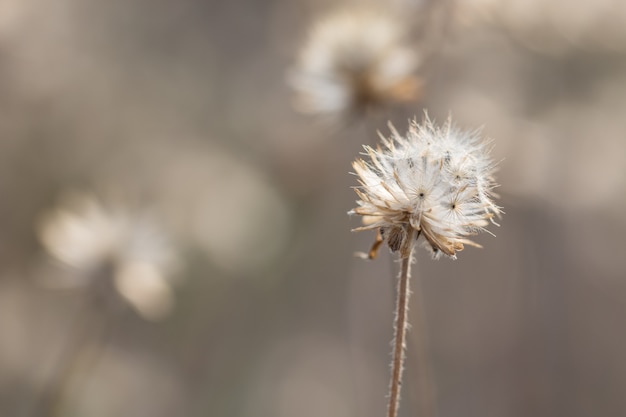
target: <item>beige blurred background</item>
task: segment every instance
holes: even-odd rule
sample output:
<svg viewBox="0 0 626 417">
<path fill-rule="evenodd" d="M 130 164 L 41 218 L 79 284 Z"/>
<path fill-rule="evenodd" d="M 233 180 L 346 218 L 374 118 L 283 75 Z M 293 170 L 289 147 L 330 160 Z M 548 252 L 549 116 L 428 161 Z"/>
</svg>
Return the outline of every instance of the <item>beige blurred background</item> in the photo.
<svg viewBox="0 0 626 417">
<path fill-rule="evenodd" d="M 350 164 L 365 143 L 373 143 L 389 118 L 403 132 L 409 119 L 426 109 L 439 122 L 451 114 L 461 128 L 484 126 L 483 133 L 494 139 L 501 204 L 506 212 L 494 237 L 484 234 L 477 239 L 485 249 L 468 248 L 455 260 L 432 261 L 420 250 L 413 285 L 423 301 L 423 315 L 414 307 L 412 321 L 425 324 L 408 345 L 409 362 L 400 416 L 422 415 L 424 391 L 436 389 L 435 402 L 439 417 L 626 415 L 626 244 L 626 7 L 621 0 L 582 1 L 538 0 L 395 1 L 389 4 L 428 23 L 429 41 L 438 46 L 420 72 L 425 81 L 422 101 L 395 107 L 337 129 L 294 111 L 286 77 L 311 22 L 336 6 L 336 2 L 270 0 L 0 0 L 0 416 L 189 416 L 312 417 L 382 416 L 385 408 L 396 265 L 386 250 L 372 263 L 351 257 L 354 251 L 367 249 L 373 235 L 349 233 L 358 222 L 345 214 L 355 203 Z M 145 321 L 130 308 L 106 318 L 107 336 L 81 342 L 81 360 L 73 364 L 55 412 L 36 409 L 73 335 L 75 317 L 95 313 L 83 304 L 84 292 L 41 286 L 41 280 L 58 274 L 37 238 L 36 223 L 68 188 L 118 194 L 156 214 L 177 245 L 181 259 L 173 312 L 162 321 Z M 429 340 L 431 387 L 423 388 L 423 367 L 412 350 L 416 336 Z"/>
</svg>

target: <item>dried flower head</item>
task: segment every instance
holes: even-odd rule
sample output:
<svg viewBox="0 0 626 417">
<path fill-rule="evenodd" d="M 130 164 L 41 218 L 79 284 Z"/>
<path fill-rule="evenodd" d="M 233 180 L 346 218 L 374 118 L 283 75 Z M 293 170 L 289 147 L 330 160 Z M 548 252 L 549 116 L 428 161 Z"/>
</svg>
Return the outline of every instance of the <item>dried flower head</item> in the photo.
<svg viewBox="0 0 626 417">
<path fill-rule="evenodd" d="M 409 256 L 413 246 L 413 240 L 407 238 L 412 228 L 416 237 L 424 236 L 426 247 L 432 249 L 434 257 L 438 258 L 442 254 L 455 258 L 456 252 L 462 250 L 465 244 L 476 246 L 468 237 L 484 230 L 493 217 L 500 214 L 500 209 L 492 200 L 494 163 L 489 156 L 489 142 L 482 140 L 477 132 L 464 132 L 454 127 L 450 118 L 442 128 L 436 127 L 426 115 L 422 124 L 412 121 L 407 135 L 403 138 L 390 123 L 392 135 L 389 139 L 381 136 L 383 147 L 364 147 L 370 161 L 359 159 L 352 164 L 361 185 L 354 188 L 359 198 L 357 205 L 350 213 L 364 216 L 364 224 L 355 231 L 377 229 L 377 238 L 367 258 L 374 258 L 380 245 L 385 242 L 393 252 L 399 251 L 402 258 Z"/>
<path fill-rule="evenodd" d="M 297 93 L 296 106 L 301 112 L 334 115 L 349 111 L 362 111 L 371 106 L 393 101 L 409 101 L 416 98 L 420 85 L 419 80 L 413 75 L 419 63 L 419 58 L 414 50 L 403 43 L 405 39 L 404 26 L 400 20 L 383 11 L 366 9 L 358 9 L 334 14 L 319 22 L 312 28 L 308 42 L 301 51 L 298 64 L 290 76 L 290 82 Z"/>
<path fill-rule="evenodd" d="M 111 270 L 115 288 L 144 318 L 157 319 L 169 312 L 173 303 L 170 275 L 177 265 L 177 258 L 171 245 L 152 219 L 128 210 L 120 205 L 105 206 L 91 195 L 79 193 L 68 193 L 61 200 L 58 208 L 50 211 L 43 216 L 38 228 L 38 235 L 43 245 L 50 255 L 78 272 L 75 284 L 87 284 L 101 275 L 102 271 Z"/>
</svg>

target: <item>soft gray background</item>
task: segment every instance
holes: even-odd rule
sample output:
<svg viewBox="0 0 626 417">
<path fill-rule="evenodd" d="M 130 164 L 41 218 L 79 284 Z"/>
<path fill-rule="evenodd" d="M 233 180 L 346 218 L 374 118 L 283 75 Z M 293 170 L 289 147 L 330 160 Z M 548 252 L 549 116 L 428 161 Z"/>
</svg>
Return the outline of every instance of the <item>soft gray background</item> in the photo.
<svg viewBox="0 0 626 417">
<path fill-rule="evenodd" d="M 462 128 L 484 126 L 483 133 L 495 140 L 494 158 L 501 160 L 499 200 L 506 213 L 495 237 L 480 235 L 484 249 L 467 249 L 455 260 L 432 261 L 420 250 L 414 276 L 425 308 L 422 319 L 428 341 L 439 417 L 626 415 L 626 259 L 624 255 L 626 177 L 626 8 L 620 0 L 589 1 L 533 0 L 392 3 L 420 22 L 428 12 L 428 40 L 437 47 L 422 72 L 427 84 L 421 102 L 387 110 L 339 129 L 293 112 L 285 75 L 311 22 L 334 5 L 331 1 L 233 0 L 1 0 L 0 5 L 0 415 L 26 417 L 71 332 L 72 318 L 81 314 L 80 292 L 50 290 L 37 284 L 39 276 L 51 273 L 33 230 L 38 217 L 64 189 L 113 189 L 156 211 L 179 243 L 185 262 L 175 313 L 160 323 L 144 322 L 130 311 L 115 320 L 114 329 L 92 362 L 77 369 L 65 396 L 62 416 L 189 416 L 312 417 L 383 416 L 388 376 L 395 266 L 387 252 L 370 264 L 352 257 L 353 251 L 366 249 L 374 236 L 349 232 L 359 222 L 345 215 L 355 201 L 350 165 L 364 143 L 373 143 L 388 118 L 403 132 L 407 118 L 426 109 L 439 122 L 451 114 Z M 403 386 L 402 416 L 420 415 L 422 393 L 413 340 L 409 342 L 408 376 Z M 411 321 L 419 324 L 416 307 Z"/>
</svg>

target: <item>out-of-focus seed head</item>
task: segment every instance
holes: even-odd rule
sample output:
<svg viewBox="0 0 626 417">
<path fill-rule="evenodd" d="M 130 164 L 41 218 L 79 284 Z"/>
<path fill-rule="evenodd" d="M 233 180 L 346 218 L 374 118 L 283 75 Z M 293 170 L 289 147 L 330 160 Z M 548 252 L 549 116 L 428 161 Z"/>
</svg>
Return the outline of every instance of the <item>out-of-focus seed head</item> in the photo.
<svg viewBox="0 0 626 417">
<path fill-rule="evenodd" d="M 296 93 L 296 108 L 305 113 L 335 116 L 341 116 L 347 113 L 359 113 L 371 107 L 395 101 L 399 102 L 415 100 L 419 93 L 421 82 L 414 74 L 420 59 L 414 48 L 406 44 L 405 27 L 402 20 L 384 11 L 366 9 L 339 12 L 317 22 L 312 28 L 308 41 L 301 51 L 297 65 L 290 74 L 289 80 Z"/>
<path fill-rule="evenodd" d="M 477 131 L 465 132 L 454 127 L 450 119 L 441 127 L 436 127 L 426 115 L 422 124 L 412 121 L 406 136 L 401 136 L 390 124 L 391 138 L 381 136 L 382 144 L 376 148 L 364 147 L 369 160 L 358 159 L 352 164 L 360 183 L 355 189 L 359 199 L 355 208 L 349 213 L 363 216 L 364 225 L 354 230 L 377 230 L 377 240 L 367 258 L 374 258 L 381 243 L 386 243 L 393 252 L 400 251 L 400 257 L 408 257 L 415 241 L 408 239 L 410 229 L 414 230 L 413 236 L 424 236 L 425 246 L 431 250 L 436 259 L 443 254 L 453 258 L 466 244 L 480 246 L 467 238 L 485 229 L 494 216 L 500 215 L 500 208 L 492 201 L 495 184 L 493 176 L 495 164 L 489 155 L 490 142 L 483 140 Z"/>
<path fill-rule="evenodd" d="M 45 213 L 38 226 L 38 235 L 43 246 L 52 257 L 72 268 L 76 274 L 75 284 L 88 284 L 94 279 L 100 279 L 103 271 L 111 271 L 111 278 L 116 289 L 145 319 L 158 319 L 169 312 L 173 303 L 173 293 L 171 287 L 171 275 L 178 266 L 178 260 L 173 246 L 151 217 L 132 211 L 119 204 L 106 205 L 90 194 L 73 192 L 65 195 L 61 198 L 58 207 Z"/>
</svg>

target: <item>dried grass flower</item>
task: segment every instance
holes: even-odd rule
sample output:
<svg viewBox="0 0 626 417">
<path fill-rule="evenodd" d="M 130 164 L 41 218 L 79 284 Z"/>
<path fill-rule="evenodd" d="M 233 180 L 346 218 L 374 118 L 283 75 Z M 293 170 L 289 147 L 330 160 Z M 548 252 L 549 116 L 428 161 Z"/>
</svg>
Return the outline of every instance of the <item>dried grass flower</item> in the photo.
<svg viewBox="0 0 626 417">
<path fill-rule="evenodd" d="M 350 112 L 361 112 L 373 106 L 396 101 L 411 101 L 417 97 L 420 87 L 420 81 L 414 74 L 420 62 L 420 58 L 414 49 L 406 43 L 406 29 L 401 19 L 382 10 L 364 8 L 335 13 L 317 22 L 311 29 L 308 41 L 301 51 L 297 65 L 290 74 L 290 82 L 297 94 L 295 103 L 298 110 L 306 113 L 338 116 Z"/>
<path fill-rule="evenodd" d="M 490 142 L 482 139 L 478 131 L 467 132 L 457 129 L 450 119 L 441 127 L 436 127 L 427 115 L 420 125 L 413 119 L 407 134 L 402 137 L 390 123 L 391 137 L 387 139 L 381 135 L 382 145 L 375 148 L 364 146 L 365 152 L 369 160 L 358 159 L 352 164 L 360 183 L 355 189 L 359 199 L 355 208 L 349 213 L 364 216 L 364 225 L 354 230 L 377 230 L 377 238 L 369 253 L 363 256 L 371 259 L 375 257 L 379 246 L 386 243 L 393 252 L 399 251 L 402 258 L 408 257 L 417 238 L 424 237 L 426 247 L 431 250 L 435 258 L 446 255 L 452 258 L 467 245 L 479 246 L 468 238 L 485 229 L 502 210 L 493 202 L 493 189 L 496 185 L 493 176 L 496 165 L 489 155 Z"/>
<path fill-rule="evenodd" d="M 95 279 L 100 279 L 103 271 L 111 271 L 113 283 L 118 293 L 146 319 L 158 319 L 170 311 L 173 303 L 172 274 L 178 266 L 178 260 L 174 248 L 152 217 L 132 211 L 120 204 L 112 204 L 106 205 L 90 194 L 72 192 L 63 196 L 56 208 L 49 211 L 43 215 L 38 225 L 38 235 L 44 247 L 52 257 L 70 267 L 76 272 L 73 285 L 86 285 Z"/>
</svg>

